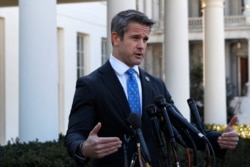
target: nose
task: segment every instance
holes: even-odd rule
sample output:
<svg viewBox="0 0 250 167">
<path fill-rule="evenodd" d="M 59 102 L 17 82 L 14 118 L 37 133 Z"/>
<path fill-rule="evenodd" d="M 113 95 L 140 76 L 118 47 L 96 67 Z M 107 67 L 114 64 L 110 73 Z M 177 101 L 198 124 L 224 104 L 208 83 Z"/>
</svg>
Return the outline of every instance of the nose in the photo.
<svg viewBox="0 0 250 167">
<path fill-rule="evenodd" d="M 144 49 L 146 46 L 146 42 L 143 40 L 139 40 L 137 44 L 137 47 L 140 49 Z"/>
</svg>

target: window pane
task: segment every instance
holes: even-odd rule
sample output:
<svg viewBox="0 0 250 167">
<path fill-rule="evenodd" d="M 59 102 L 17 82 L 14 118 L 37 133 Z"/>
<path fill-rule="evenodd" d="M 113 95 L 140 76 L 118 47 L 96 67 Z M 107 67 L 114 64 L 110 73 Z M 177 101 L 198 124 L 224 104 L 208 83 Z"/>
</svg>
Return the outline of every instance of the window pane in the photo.
<svg viewBox="0 0 250 167">
<path fill-rule="evenodd" d="M 77 34 L 77 78 L 78 78 L 84 75 L 84 34 Z"/>
</svg>

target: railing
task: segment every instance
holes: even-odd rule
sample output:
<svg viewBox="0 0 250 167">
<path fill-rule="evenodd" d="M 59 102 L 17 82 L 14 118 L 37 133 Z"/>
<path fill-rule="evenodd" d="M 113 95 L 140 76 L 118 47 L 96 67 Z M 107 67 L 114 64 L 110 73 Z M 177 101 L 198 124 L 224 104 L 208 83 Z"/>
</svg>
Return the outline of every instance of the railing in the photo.
<svg viewBox="0 0 250 167">
<path fill-rule="evenodd" d="M 225 16 L 224 19 L 224 24 L 225 28 L 236 27 L 240 27 L 249 26 L 250 24 L 250 22 L 248 22 L 247 17 L 248 16 Z M 202 17 L 197 17 L 199 18 L 189 18 L 189 29 L 191 30 L 198 29 L 202 29 Z"/>
<path fill-rule="evenodd" d="M 247 17 L 245 16 L 227 16 L 224 21 L 225 27 L 233 27 L 237 26 L 235 27 L 242 26 L 246 26 L 250 24 L 247 22 Z"/>
<path fill-rule="evenodd" d="M 245 27 L 250 26 L 250 15 L 249 18 L 246 16 L 225 16 L 224 19 L 224 24 L 225 28 L 230 28 Z M 189 18 L 189 30 L 202 30 L 203 23 L 202 19 L 203 21 L 202 17 L 191 17 L 193 18 Z M 163 33 L 164 27 L 164 22 L 162 18 L 161 20 L 157 21 L 155 25 L 152 29 L 152 32 L 157 33 Z"/>
<path fill-rule="evenodd" d="M 202 29 L 202 23 L 203 25 L 202 21 L 202 17 L 198 17 L 194 18 L 189 18 L 189 29 Z"/>
</svg>

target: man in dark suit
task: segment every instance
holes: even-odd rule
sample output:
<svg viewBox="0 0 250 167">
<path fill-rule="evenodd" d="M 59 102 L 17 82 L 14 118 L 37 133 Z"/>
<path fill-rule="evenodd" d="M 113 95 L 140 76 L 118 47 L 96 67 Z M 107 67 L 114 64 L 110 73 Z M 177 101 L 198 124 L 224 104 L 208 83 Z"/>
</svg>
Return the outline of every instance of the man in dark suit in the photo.
<svg viewBox="0 0 250 167">
<path fill-rule="evenodd" d="M 152 161 L 150 166 L 157 167 L 161 167 L 159 160 L 160 154 L 157 144 L 153 135 L 153 129 L 150 118 L 145 111 L 147 105 L 154 103 L 155 97 L 159 95 L 163 95 L 168 103 L 173 104 L 171 97 L 163 81 L 152 76 L 138 67 L 143 60 L 151 28 L 154 22 L 142 13 L 135 10 L 127 10 L 119 13 L 113 19 L 111 25 L 111 36 L 113 51 L 108 62 L 90 74 L 86 76 L 79 78 L 76 85 L 76 89 L 71 111 L 69 118 L 69 123 L 65 143 L 71 156 L 75 159 L 79 166 L 83 166 L 88 162 L 91 167 L 126 167 L 126 163 L 130 164 L 132 157 L 138 152 L 136 144 L 127 121 L 128 117 L 131 112 L 130 106 L 127 99 L 127 89 L 126 80 L 128 77 L 126 71 L 131 68 L 135 71 L 134 75 L 138 83 L 140 98 L 139 102 L 141 110 L 139 115 L 142 123 L 141 127 L 144 139 Z M 224 152 L 225 149 L 232 149 L 236 147 L 238 140 L 238 134 L 231 128 L 235 120 L 231 123 L 228 127 L 228 131 L 222 134 L 215 132 L 209 134 L 208 137 L 217 152 Z M 134 166 L 139 166 L 138 161 Z M 220 145 L 224 148 L 220 150 Z"/>
</svg>

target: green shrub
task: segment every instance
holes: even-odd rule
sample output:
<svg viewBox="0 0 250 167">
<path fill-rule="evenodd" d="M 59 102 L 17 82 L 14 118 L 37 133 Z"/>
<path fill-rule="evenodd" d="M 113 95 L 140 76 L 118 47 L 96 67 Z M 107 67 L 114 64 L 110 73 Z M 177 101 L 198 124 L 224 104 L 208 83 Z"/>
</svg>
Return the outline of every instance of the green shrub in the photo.
<svg viewBox="0 0 250 167">
<path fill-rule="evenodd" d="M 250 165 L 250 139 L 246 139 L 240 138 L 239 143 L 236 149 L 228 151 L 224 159 L 223 160 L 219 159 L 217 161 L 217 166 L 220 167 L 249 167 Z"/>
<path fill-rule="evenodd" d="M 9 142 L 4 146 L 0 146 L 0 167 L 75 167 L 76 165 L 74 161 L 68 154 L 64 145 L 64 136 L 60 135 L 58 141 L 48 142 L 43 142 L 35 141 L 27 143 L 20 143 L 18 139 L 15 141 Z M 240 138 L 239 144 L 235 150 L 228 151 L 224 159 L 216 159 L 216 167 L 246 167 L 250 166 L 250 139 L 246 139 Z M 198 167 L 206 167 L 206 156 L 204 152 L 198 152 Z M 181 157 L 181 163 L 180 165 L 184 167 L 187 166 L 187 154 L 183 148 L 179 149 Z M 191 150 L 191 161 L 193 154 Z"/>
<path fill-rule="evenodd" d="M 15 140 L 17 141 L 8 142 L 7 145 L 3 146 L 0 147 L 0 166 L 3 167 L 76 167 L 75 163 L 72 158 L 68 155 L 66 148 L 64 146 L 64 137 L 60 134 L 59 137 L 58 141 L 46 142 L 43 143 L 38 141 L 34 141 L 27 143 L 20 143 L 18 139 Z"/>
</svg>

